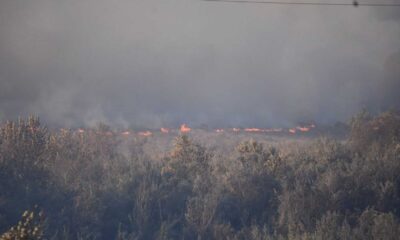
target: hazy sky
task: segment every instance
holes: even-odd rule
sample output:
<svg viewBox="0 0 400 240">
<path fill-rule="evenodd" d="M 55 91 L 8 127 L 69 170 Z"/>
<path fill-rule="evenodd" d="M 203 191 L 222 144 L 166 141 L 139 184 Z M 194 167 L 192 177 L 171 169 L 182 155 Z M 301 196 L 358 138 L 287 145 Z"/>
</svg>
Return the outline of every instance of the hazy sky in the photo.
<svg viewBox="0 0 400 240">
<path fill-rule="evenodd" d="M 400 106 L 400 8 L 371 7 L 283 6 L 203 2 L 194 0 L 69 0 L 0 0 L 0 119 L 8 119 L 33 113 L 38 115 L 48 123 L 71 126 L 88 125 L 101 121 L 111 124 L 130 125 L 148 127 L 173 126 L 183 122 L 194 125 L 207 124 L 211 126 L 286 126 L 301 121 L 313 120 L 324 123 L 346 120 L 362 108 L 378 111 Z M 318 2 L 352 2 L 336 0 L 314 0 Z M 360 2 L 382 3 L 383 0 L 365 0 Z"/>
</svg>

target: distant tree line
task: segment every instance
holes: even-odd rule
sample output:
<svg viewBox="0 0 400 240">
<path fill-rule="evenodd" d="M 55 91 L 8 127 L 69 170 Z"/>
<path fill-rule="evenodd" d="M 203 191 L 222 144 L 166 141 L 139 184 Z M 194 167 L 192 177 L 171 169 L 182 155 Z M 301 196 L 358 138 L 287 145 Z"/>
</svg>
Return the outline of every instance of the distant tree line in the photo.
<svg viewBox="0 0 400 240">
<path fill-rule="evenodd" d="M 351 120 L 349 138 L 345 142 L 327 138 L 320 138 L 306 144 L 284 144 L 274 146 L 251 140 L 245 141 L 238 145 L 234 151 L 218 155 L 184 135 L 178 137 L 173 148 L 159 160 L 153 159 L 143 151 L 143 142 L 135 138 L 126 141 L 118 137 L 101 134 L 109 130 L 104 124 L 94 131 L 79 133 L 69 131 L 51 132 L 34 117 L 23 120 L 5 122 L 0 127 L 0 226 L 0 240 L 23 239 L 116 239 L 120 240 L 137 239 L 200 239 L 233 240 L 302 239 L 307 240 L 364 239 L 398 239 L 400 234 L 400 115 L 395 112 L 387 112 L 374 117 L 363 111 Z"/>
</svg>

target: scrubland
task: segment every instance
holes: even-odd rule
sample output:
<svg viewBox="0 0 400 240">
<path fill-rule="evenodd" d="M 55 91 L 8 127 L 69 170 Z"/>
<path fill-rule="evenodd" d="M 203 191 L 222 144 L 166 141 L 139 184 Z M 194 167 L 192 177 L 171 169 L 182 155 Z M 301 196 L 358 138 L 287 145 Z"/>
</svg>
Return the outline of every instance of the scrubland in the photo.
<svg viewBox="0 0 400 240">
<path fill-rule="evenodd" d="M 398 239 L 400 231 L 400 115 L 395 112 L 387 112 L 374 117 L 362 112 L 349 121 L 349 131 L 346 140 L 323 136 L 302 138 L 275 137 L 264 134 L 253 135 L 190 133 L 186 135 L 156 135 L 145 137 L 105 134 L 113 130 L 104 125 L 83 132 L 50 130 L 36 118 L 2 123 L 0 129 L 0 223 L 1 239 L 225 239 L 239 240 L 296 239 Z"/>
</svg>

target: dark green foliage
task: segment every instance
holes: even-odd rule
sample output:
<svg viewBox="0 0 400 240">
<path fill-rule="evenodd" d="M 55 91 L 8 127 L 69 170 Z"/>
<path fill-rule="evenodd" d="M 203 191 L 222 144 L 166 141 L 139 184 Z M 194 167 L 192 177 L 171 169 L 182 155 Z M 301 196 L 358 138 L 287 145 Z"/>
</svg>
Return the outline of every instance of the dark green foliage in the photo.
<svg viewBox="0 0 400 240">
<path fill-rule="evenodd" d="M 185 135 L 177 137 L 171 150 L 160 156 L 149 150 L 147 140 L 135 137 L 126 139 L 116 135 L 109 126 L 101 124 L 96 128 L 80 132 L 67 130 L 49 131 L 34 117 L 0 125 L 0 230 L 4 233 L 0 239 L 160 239 L 224 239 L 228 240 L 305 239 L 319 240 L 354 239 L 398 239 L 400 231 L 400 115 L 392 111 L 373 117 L 364 112 L 352 118 L 348 142 L 325 138 L 303 142 L 271 144 L 247 139 L 230 150 L 226 146 L 220 152 L 207 148 Z M 27 212 L 19 223 L 20 214 L 38 204 L 46 214 L 46 221 L 36 213 Z M 25 232 L 30 234 L 20 238 L 22 226 L 26 226 Z"/>
</svg>

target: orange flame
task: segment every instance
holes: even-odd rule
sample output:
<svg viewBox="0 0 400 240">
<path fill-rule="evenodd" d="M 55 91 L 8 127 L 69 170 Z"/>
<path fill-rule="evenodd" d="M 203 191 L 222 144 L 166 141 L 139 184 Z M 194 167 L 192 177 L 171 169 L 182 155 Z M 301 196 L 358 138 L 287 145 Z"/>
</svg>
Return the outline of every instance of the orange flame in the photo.
<svg viewBox="0 0 400 240">
<path fill-rule="evenodd" d="M 312 129 L 316 127 L 316 125 L 314 124 L 309 124 L 311 125 L 302 126 L 298 126 L 295 128 L 301 132 L 308 132 Z"/>
<path fill-rule="evenodd" d="M 191 127 L 190 129 L 186 124 L 182 124 L 180 128 L 180 130 L 182 133 L 186 133 L 191 131 Z"/>
<path fill-rule="evenodd" d="M 167 128 L 162 128 L 159 130 L 163 133 L 167 133 L 165 134 L 169 133 L 170 130 Z"/>
<path fill-rule="evenodd" d="M 305 127 L 297 126 L 296 129 L 302 132 L 307 132 L 311 130 L 311 128 L 309 127 Z"/>
<path fill-rule="evenodd" d="M 125 131 L 121 133 L 121 135 L 126 136 L 130 135 L 131 133 L 129 131 Z"/>
<path fill-rule="evenodd" d="M 152 135 L 152 132 L 148 131 L 143 131 L 145 132 L 138 132 L 138 135 L 141 136 L 147 137 Z"/>
<path fill-rule="evenodd" d="M 297 132 L 296 128 L 290 128 L 289 131 L 289 133 L 294 134 Z"/>
<path fill-rule="evenodd" d="M 258 128 L 245 128 L 244 131 L 249 132 L 263 132 L 263 130 Z"/>
</svg>

